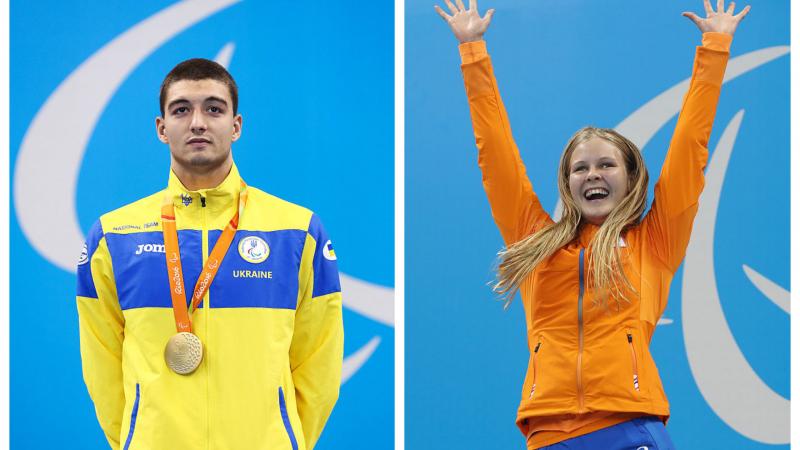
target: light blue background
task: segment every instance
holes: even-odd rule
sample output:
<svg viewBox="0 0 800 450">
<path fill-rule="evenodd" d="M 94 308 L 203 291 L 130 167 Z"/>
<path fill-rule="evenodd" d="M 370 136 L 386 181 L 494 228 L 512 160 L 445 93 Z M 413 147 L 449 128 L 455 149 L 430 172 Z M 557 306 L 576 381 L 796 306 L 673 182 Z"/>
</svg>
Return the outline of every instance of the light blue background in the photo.
<svg viewBox="0 0 800 450">
<path fill-rule="evenodd" d="M 232 5 L 182 32 L 154 52 L 122 83 L 100 118 L 85 153 L 77 187 L 77 212 L 84 234 L 99 215 L 165 187 L 169 166 L 168 149 L 155 138 L 154 119 L 159 113 L 158 89 L 165 74 L 179 61 L 192 57 L 212 58 L 229 42 L 236 44 L 229 68 L 239 84 L 244 133 L 233 149 L 237 166 L 248 183 L 315 211 L 322 219 L 335 244 L 341 272 L 365 281 L 392 288 L 394 268 L 393 237 L 394 20 L 392 3 L 379 2 L 366 9 L 360 2 L 348 1 L 322 7 L 289 1 L 247 2 Z M 29 245 L 20 228 L 11 204 L 11 445 L 12 449 L 51 448 L 100 449 L 108 447 L 98 424 L 81 375 L 75 300 L 75 276 L 48 263 Z M 85 60 L 116 36 L 169 5 L 158 1 L 120 2 L 16 2 L 11 2 L 11 115 L 10 156 L 12 174 L 21 141 L 33 117 L 60 83 Z M 394 329 L 345 309 L 346 357 L 377 335 L 382 341 L 371 358 L 342 388 L 340 397 L 317 449 L 350 448 L 392 448 L 394 440 Z M 40 200 L 48 203 L 48 192 L 40 192 Z"/>
<path fill-rule="evenodd" d="M 486 284 L 493 279 L 492 262 L 502 245 L 483 192 L 456 41 L 429 1 L 406 1 L 405 83 L 406 87 L 406 345 L 406 447 L 414 449 L 445 448 L 500 449 L 524 448 L 524 441 L 514 422 L 528 359 L 524 317 L 519 297 L 505 313 Z M 485 37 L 515 136 L 535 189 L 550 212 L 557 202 L 556 169 L 561 152 L 571 134 L 586 124 L 612 128 L 649 100 L 690 75 L 695 46 L 700 44 L 700 31 L 679 13 L 703 10 L 702 1 L 649 2 L 568 0 L 500 0 L 479 2 L 480 9 L 496 8 L 496 14 Z M 715 269 L 723 310 L 736 341 L 751 366 L 770 388 L 789 398 L 789 316 L 764 297 L 745 276 L 741 266 L 745 263 L 789 291 L 789 56 L 784 56 L 724 85 L 710 145 L 713 150 L 724 127 L 741 108 L 745 113 L 723 186 L 716 223 Z M 675 276 L 665 316 L 675 322 L 657 328 L 651 347 L 671 404 L 672 415 L 668 428 L 678 448 L 786 449 L 790 446 L 760 444 L 743 437 L 717 417 L 700 394 L 688 366 L 681 321 L 682 269 Z M 765 47 L 789 45 L 789 1 L 757 1 L 738 31 L 732 47 L 732 58 Z M 656 181 L 675 122 L 673 117 L 644 148 L 652 182 Z M 733 390 L 731 396 L 747 395 Z"/>
</svg>

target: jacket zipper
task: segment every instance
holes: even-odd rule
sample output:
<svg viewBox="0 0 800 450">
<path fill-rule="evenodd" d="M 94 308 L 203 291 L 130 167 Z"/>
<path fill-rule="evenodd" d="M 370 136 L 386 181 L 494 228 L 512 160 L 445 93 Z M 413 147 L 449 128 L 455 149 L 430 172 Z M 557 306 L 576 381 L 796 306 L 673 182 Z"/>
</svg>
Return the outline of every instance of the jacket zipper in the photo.
<svg viewBox="0 0 800 450">
<path fill-rule="evenodd" d="M 202 253 L 201 264 L 201 268 L 204 267 L 208 257 L 208 232 L 206 220 L 206 199 L 202 194 L 200 195 L 202 224 L 201 235 L 201 249 Z M 205 328 L 205 338 L 207 343 L 209 336 L 208 330 L 209 322 L 209 317 L 210 289 L 206 291 L 203 301 L 203 309 L 206 313 Z M 210 408 L 207 404 L 207 419 L 206 423 L 207 437 L 207 449 L 211 441 L 211 431 L 210 426 L 211 422 L 210 415 Z M 206 398 L 208 403 L 210 382 L 211 374 L 210 367 L 206 366 L 208 369 L 206 377 Z M 208 359 L 204 358 L 205 362 Z"/>
<path fill-rule="evenodd" d="M 136 386 L 135 399 L 134 404 L 132 408 L 130 419 L 130 423 L 129 432 L 124 445 L 123 449 L 128 450 L 132 440 L 135 428 L 136 421 L 138 413 L 140 398 L 140 386 L 137 382 Z"/>
<path fill-rule="evenodd" d="M 282 419 L 284 426 L 290 440 L 293 450 L 298 450 L 298 444 L 293 431 L 289 418 L 284 395 L 282 387 L 278 387 L 279 401 L 279 406 Z"/>
<path fill-rule="evenodd" d="M 633 368 L 633 383 L 634 389 L 638 392 L 639 390 L 638 367 L 635 349 L 634 348 L 632 336 L 630 329 L 626 331 L 627 336 L 627 340 L 631 351 Z"/>
<path fill-rule="evenodd" d="M 532 399 L 534 395 L 536 387 L 537 373 L 537 356 L 539 351 L 542 344 L 541 335 L 534 350 L 533 363 L 533 381 L 529 396 L 529 399 Z"/>
<path fill-rule="evenodd" d="M 585 267 L 584 259 L 585 253 L 585 249 L 581 248 L 579 255 L 579 284 L 578 307 L 578 336 L 579 340 L 578 345 L 577 368 L 576 367 L 577 379 L 578 401 L 578 408 L 579 412 L 583 412 L 584 408 L 584 394 L 583 390 L 581 369 L 582 363 L 582 356 L 584 341 L 583 316 L 583 302 L 585 287 L 584 283 Z"/>
</svg>

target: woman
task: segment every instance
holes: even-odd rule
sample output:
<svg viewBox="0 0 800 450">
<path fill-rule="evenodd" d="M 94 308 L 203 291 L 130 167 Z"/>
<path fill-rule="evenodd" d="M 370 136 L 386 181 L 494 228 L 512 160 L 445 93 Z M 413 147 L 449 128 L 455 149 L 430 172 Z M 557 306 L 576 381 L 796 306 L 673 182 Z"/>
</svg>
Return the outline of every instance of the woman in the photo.
<svg viewBox="0 0 800 450">
<path fill-rule="evenodd" d="M 705 1 L 706 18 L 683 12 L 703 32 L 702 47 L 698 47 L 691 81 L 658 183 L 652 208 L 643 218 L 649 176 L 638 147 L 613 130 L 587 127 L 580 130 L 569 140 L 559 163 L 558 186 L 563 208 L 562 217 L 555 223 L 543 209 L 534 192 L 513 139 L 483 38 L 494 11 L 480 18 L 475 0 L 467 10 L 460 0 L 455 5 L 445 0 L 450 15 L 436 5 L 437 12 L 447 21 L 458 41 L 484 184 L 495 219 L 507 247 L 500 255 L 496 290 L 509 301 L 520 290 L 526 314 L 530 359 L 516 422 L 527 439 L 527 448 L 594 449 L 674 449 L 664 427 L 670 410 L 658 373 L 648 348 L 655 326 L 666 306 L 671 279 L 684 257 L 703 184 L 703 172 L 708 156 L 707 147 L 732 37 L 749 6 L 734 16 L 734 2 L 725 10 L 723 0 L 717 2 L 717 12 Z"/>
</svg>

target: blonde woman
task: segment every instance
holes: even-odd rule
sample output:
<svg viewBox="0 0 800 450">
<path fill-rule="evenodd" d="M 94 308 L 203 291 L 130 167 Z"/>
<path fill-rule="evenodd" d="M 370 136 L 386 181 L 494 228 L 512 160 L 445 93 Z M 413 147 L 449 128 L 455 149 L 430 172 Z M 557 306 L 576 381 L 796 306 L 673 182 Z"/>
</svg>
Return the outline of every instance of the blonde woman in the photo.
<svg viewBox="0 0 800 450">
<path fill-rule="evenodd" d="M 483 37 L 494 12 L 490 10 L 481 18 L 475 0 L 466 9 L 462 1 L 444 1 L 450 13 L 435 7 L 460 42 L 459 48 L 484 184 L 496 223 L 507 247 L 501 252 L 495 290 L 509 301 L 520 291 L 526 314 L 530 357 L 516 422 L 527 440 L 527 449 L 674 449 L 664 426 L 671 412 L 649 346 L 656 324 L 666 306 L 671 279 L 684 257 L 703 184 L 703 172 L 708 156 L 708 143 L 733 34 L 750 7 L 734 15 L 734 2 L 726 9 L 722 0 L 718 0 L 716 12 L 708 0 L 704 2 L 706 18 L 683 12 L 702 32 L 702 45 L 697 48 L 692 77 L 648 214 L 644 215 L 648 180 L 647 168 L 637 146 L 613 130 L 588 127 L 579 130 L 566 145 L 558 169 L 558 188 L 563 207 L 562 217 L 556 222 L 545 212 L 532 188 L 513 138 Z"/>
</svg>

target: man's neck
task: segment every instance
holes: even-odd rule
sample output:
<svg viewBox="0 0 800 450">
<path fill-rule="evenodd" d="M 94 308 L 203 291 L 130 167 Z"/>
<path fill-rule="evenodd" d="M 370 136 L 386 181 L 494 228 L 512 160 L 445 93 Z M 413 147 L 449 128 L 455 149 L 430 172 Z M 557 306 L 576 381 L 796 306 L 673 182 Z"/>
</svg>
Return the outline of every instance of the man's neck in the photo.
<svg viewBox="0 0 800 450">
<path fill-rule="evenodd" d="M 203 189 L 210 189 L 219 186 L 229 174 L 232 167 L 232 159 L 229 159 L 218 167 L 207 172 L 199 173 L 195 171 L 189 170 L 173 162 L 172 170 L 183 185 L 190 191 L 195 191 Z"/>
</svg>

